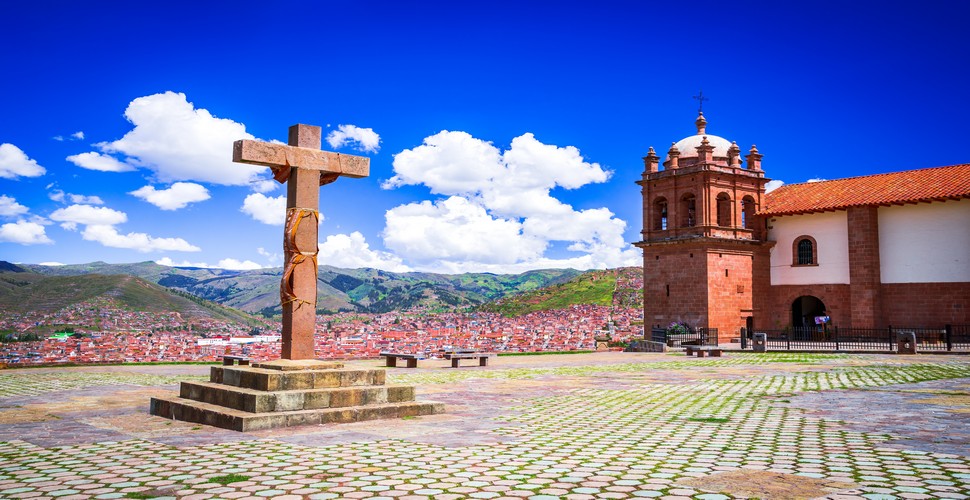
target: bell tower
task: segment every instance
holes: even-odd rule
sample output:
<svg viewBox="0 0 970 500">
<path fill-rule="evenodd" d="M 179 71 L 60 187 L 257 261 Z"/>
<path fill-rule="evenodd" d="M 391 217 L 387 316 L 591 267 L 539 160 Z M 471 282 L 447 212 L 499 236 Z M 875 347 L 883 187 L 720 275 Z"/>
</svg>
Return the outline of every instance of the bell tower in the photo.
<svg viewBox="0 0 970 500">
<path fill-rule="evenodd" d="M 769 287 L 768 264 L 769 243 L 765 242 L 766 228 L 755 216 L 764 199 L 767 179 L 761 168 L 761 155 L 753 145 L 742 164 L 740 149 L 737 144 L 707 132 L 707 121 L 701 109 L 695 122 L 697 133 L 672 144 L 662 162 L 652 146 L 644 158 L 644 170 L 637 184 L 641 187 L 643 219 L 642 240 L 634 244 L 643 250 L 644 292 L 644 327 L 666 327 L 672 322 L 685 322 L 694 327 L 717 328 L 720 343 L 738 336 L 740 328 L 757 315 L 753 289 Z"/>
</svg>

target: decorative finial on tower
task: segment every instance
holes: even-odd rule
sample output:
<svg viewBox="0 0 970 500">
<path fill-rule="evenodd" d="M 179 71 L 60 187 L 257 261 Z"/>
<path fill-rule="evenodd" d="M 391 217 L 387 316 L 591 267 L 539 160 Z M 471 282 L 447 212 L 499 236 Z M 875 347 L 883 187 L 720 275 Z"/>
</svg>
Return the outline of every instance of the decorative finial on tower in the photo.
<svg viewBox="0 0 970 500">
<path fill-rule="evenodd" d="M 748 165 L 748 170 L 761 170 L 761 160 L 763 156 L 759 152 L 756 145 L 752 145 L 752 146 L 746 158 Z"/>
<path fill-rule="evenodd" d="M 701 145 L 696 147 L 698 154 L 698 159 L 700 163 L 709 163 L 713 162 L 713 152 L 715 148 L 711 145 L 706 135 L 702 137 Z"/>
<path fill-rule="evenodd" d="M 740 167 L 740 149 L 736 142 L 737 141 L 733 141 L 727 152 L 728 155 L 729 165 L 733 167 Z"/>
<path fill-rule="evenodd" d="M 702 135 L 706 134 L 706 126 L 707 122 L 702 112 L 701 112 L 695 122 L 695 124 L 697 127 L 697 135 Z"/>
<path fill-rule="evenodd" d="M 659 171 L 659 158 L 656 153 L 653 147 L 651 146 L 648 151 L 647 155 L 643 157 L 645 169 L 644 176 L 648 173 L 653 173 Z"/>
<path fill-rule="evenodd" d="M 675 169 L 679 167 L 679 160 L 680 152 L 677 148 L 675 142 L 672 142 L 667 154 L 668 156 L 668 160 L 664 162 L 665 169 Z"/>
</svg>

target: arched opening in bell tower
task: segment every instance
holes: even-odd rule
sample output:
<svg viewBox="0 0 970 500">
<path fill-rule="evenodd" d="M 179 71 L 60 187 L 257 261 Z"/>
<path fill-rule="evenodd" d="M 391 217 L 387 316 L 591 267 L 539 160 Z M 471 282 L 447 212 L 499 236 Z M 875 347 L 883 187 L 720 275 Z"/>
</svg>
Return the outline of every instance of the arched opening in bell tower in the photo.
<svg viewBox="0 0 970 500">
<path fill-rule="evenodd" d="M 743 196 L 741 203 L 741 226 L 746 229 L 753 229 L 754 224 L 753 219 L 756 210 L 755 201 L 751 196 Z"/>
<path fill-rule="evenodd" d="M 654 221 L 653 226 L 654 230 L 667 230 L 668 226 L 668 204 L 666 198 L 661 197 L 654 201 L 653 208 L 653 215 Z"/>
<path fill-rule="evenodd" d="M 730 197 L 727 193 L 723 192 L 717 195 L 716 204 L 716 217 L 717 225 L 721 227 L 728 227 L 732 226 L 731 202 Z"/>
<path fill-rule="evenodd" d="M 692 193 L 687 193 L 681 199 L 681 227 L 693 227 L 697 225 L 696 208 L 696 198 Z"/>
</svg>

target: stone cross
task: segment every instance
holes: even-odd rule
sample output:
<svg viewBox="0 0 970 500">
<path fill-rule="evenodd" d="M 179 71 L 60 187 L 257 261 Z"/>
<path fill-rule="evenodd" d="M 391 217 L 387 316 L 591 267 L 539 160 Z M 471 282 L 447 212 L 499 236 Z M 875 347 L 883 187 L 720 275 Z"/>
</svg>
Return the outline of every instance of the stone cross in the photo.
<svg viewBox="0 0 970 500">
<path fill-rule="evenodd" d="M 297 360 L 314 360 L 314 340 L 317 288 L 317 271 L 319 186 L 331 183 L 341 176 L 361 178 L 369 175 L 369 158 L 321 151 L 321 127 L 298 124 L 289 128 L 288 145 L 248 140 L 236 141 L 233 146 L 233 162 L 269 166 L 278 182 L 287 184 L 287 213 L 284 240 L 285 263 L 283 279 L 281 283 L 282 324 L 282 359 Z"/>
</svg>

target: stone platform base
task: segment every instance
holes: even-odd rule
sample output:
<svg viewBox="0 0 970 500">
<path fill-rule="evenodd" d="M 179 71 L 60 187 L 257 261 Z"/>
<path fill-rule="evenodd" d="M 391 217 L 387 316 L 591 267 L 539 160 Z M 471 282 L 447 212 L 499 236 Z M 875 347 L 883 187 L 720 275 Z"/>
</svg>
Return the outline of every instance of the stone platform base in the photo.
<svg viewBox="0 0 970 500">
<path fill-rule="evenodd" d="M 250 366 L 216 366 L 211 368 L 210 382 L 182 382 L 179 397 L 151 398 L 150 414 L 172 419 L 204 424 L 237 431 L 252 431 L 292 426 L 339 423 L 444 413 L 444 404 L 414 401 L 414 386 L 385 385 L 385 371 L 381 369 L 346 369 L 339 363 L 308 360 L 281 360 Z"/>
</svg>

